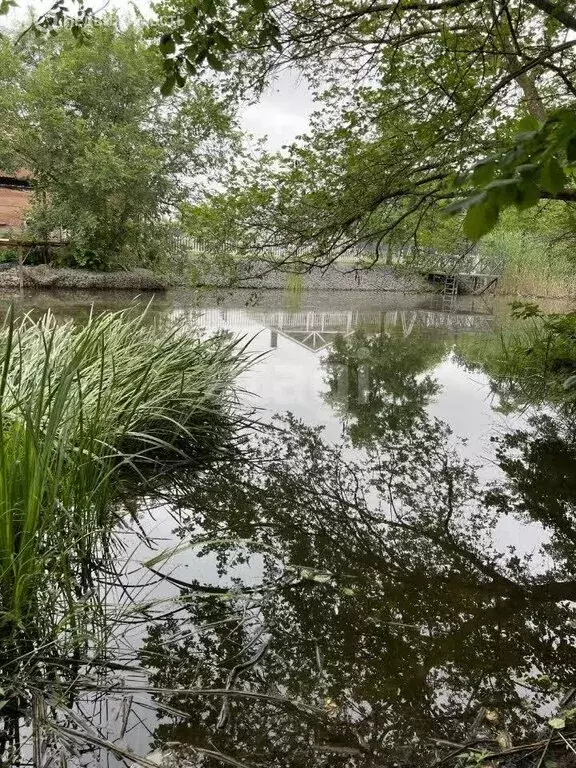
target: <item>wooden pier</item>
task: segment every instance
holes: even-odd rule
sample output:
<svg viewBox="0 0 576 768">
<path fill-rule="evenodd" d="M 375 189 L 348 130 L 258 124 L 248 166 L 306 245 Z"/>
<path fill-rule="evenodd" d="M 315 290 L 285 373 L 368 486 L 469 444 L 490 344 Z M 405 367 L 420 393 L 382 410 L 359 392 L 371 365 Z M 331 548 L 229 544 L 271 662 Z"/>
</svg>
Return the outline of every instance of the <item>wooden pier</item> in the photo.
<svg viewBox="0 0 576 768">
<path fill-rule="evenodd" d="M 438 286 L 439 292 L 442 296 L 450 297 L 464 294 L 475 296 L 481 296 L 487 292 L 495 293 L 497 283 L 502 273 L 487 273 L 463 272 L 452 273 L 448 272 L 434 272 L 427 275 L 428 281 Z"/>
</svg>

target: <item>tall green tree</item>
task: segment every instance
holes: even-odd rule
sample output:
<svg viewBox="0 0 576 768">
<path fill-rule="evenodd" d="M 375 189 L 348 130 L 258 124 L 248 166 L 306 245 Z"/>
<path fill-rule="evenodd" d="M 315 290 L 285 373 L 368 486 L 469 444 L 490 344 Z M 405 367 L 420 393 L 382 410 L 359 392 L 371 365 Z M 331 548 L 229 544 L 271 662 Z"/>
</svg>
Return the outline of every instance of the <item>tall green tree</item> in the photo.
<svg viewBox="0 0 576 768">
<path fill-rule="evenodd" d="M 33 177 L 34 197 L 29 224 L 39 237 L 60 226 L 69 234 L 72 257 L 76 263 L 102 267 L 120 263 L 143 264 L 153 262 L 164 249 L 169 218 L 183 200 L 198 191 L 198 180 L 213 173 L 234 135 L 232 116 L 207 85 L 189 85 L 167 103 L 159 91 L 163 81 L 159 54 L 149 48 L 138 25 L 122 26 L 113 14 L 92 25 L 82 43 L 72 29 L 59 29 L 52 35 L 35 38 L 26 35 L 17 47 L 7 37 L 1 41 L 0 57 L 11 62 L 0 74 L 2 95 L 0 102 L 3 155 L 9 155 L 13 166 L 28 168 Z"/>
</svg>

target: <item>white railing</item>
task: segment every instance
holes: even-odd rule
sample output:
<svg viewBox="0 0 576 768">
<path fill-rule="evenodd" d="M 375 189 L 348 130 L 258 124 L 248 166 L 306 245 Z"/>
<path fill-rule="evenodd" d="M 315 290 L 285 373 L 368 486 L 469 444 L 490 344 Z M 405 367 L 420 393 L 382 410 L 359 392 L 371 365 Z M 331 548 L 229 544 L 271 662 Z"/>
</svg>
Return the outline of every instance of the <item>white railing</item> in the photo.
<svg viewBox="0 0 576 768">
<path fill-rule="evenodd" d="M 488 275 L 497 276 L 504 272 L 505 258 L 494 255 L 482 255 L 474 251 L 464 255 L 439 253 L 433 249 L 415 251 L 410 248 L 387 249 L 383 248 L 379 261 L 390 265 L 411 267 L 413 269 L 430 273 L 462 275 Z M 278 245 L 263 245 L 254 247 L 251 253 L 244 252 L 245 257 L 251 255 L 254 260 L 263 259 L 271 259 L 281 261 L 287 258 L 296 259 L 313 253 L 311 248 L 288 249 Z M 352 246 L 338 256 L 337 262 L 351 264 L 369 260 L 375 256 L 375 248 L 367 244 Z M 186 235 L 176 235 L 173 242 L 175 246 L 186 250 L 195 255 L 210 254 L 211 248 L 199 239 Z M 233 242 L 222 242 L 217 250 L 232 254 L 238 250 Z"/>
<path fill-rule="evenodd" d="M 356 329 L 365 327 L 380 328 L 400 327 L 404 336 L 409 336 L 415 327 L 442 328 L 449 330 L 491 331 L 492 319 L 491 315 L 468 313 L 457 313 L 431 309 L 372 311 L 355 310 L 318 312 L 313 310 L 295 312 L 252 309 L 222 308 L 211 308 L 202 310 L 175 309 L 171 314 L 172 320 L 202 327 L 209 331 L 254 331 L 268 329 L 287 333 L 320 333 L 327 337 L 350 334 Z"/>
</svg>

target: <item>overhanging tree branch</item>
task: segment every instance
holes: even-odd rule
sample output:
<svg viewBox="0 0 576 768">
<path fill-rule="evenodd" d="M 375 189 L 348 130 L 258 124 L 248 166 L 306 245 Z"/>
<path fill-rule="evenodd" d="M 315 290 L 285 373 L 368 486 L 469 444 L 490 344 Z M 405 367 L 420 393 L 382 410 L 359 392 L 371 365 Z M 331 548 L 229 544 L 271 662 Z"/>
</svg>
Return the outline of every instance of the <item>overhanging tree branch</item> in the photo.
<svg viewBox="0 0 576 768">
<path fill-rule="evenodd" d="M 568 12 L 565 8 L 559 6 L 549 0 L 525 0 L 530 4 L 560 22 L 569 29 L 576 31 L 576 17 Z"/>
</svg>

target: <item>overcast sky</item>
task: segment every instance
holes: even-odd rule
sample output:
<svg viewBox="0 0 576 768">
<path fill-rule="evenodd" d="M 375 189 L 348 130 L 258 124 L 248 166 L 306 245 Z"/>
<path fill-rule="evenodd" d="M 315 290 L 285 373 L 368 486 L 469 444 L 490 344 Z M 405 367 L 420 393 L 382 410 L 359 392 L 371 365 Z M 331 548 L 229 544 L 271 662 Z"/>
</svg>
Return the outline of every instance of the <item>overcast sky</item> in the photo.
<svg viewBox="0 0 576 768">
<path fill-rule="evenodd" d="M 290 142 L 298 135 L 306 131 L 313 106 L 312 99 L 305 84 L 297 77 L 296 73 L 284 72 L 269 91 L 264 94 L 259 103 L 245 108 L 242 114 L 242 121 L 246 130 L 258 136 L 267 135 L 270 149 L 276 150 Z"/>
<path fill-rule="evenodd" d="M 258 137 L 267 137 L 269 150 L 280 150 L 282 146 L 289 143 L 298 135 L 306 131 L 313 106 L 311 97 L 305 84 L 297 77 L 296 73 L 284 72 L 262 97 L 259 103 L 244 108 L 240 116 L 244 129 Z M 149 0 L 143 0 L 104 0 L 94 0 L 94 10 L 117 8 L 122 13 L 131 13 L 134 6 L 146 17 L 151 16 Z M 11 11 L 5 21 L 8 25 L 21 23 L 29 18 L 32 12 L 25 0 L 19 0 L 19 7 Z M 33 4 L 37 10 L 34 15 L 37 17 L 52 5 L 53 0 Z"/>
</svg>

